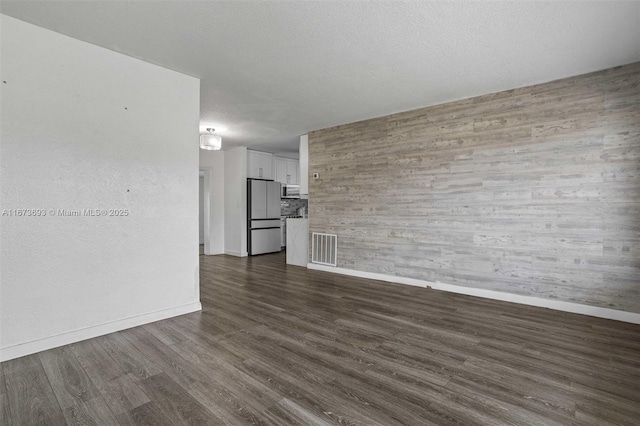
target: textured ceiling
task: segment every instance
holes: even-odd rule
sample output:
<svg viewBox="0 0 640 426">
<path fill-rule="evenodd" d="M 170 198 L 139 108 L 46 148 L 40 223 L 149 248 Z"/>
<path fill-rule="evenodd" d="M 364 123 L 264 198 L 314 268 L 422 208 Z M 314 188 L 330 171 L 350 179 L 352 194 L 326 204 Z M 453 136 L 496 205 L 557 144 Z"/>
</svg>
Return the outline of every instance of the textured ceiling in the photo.
<svg viewBox="0 0 640 426">
<path fill-rule="evenodd" d="M 398 2 L 378 1 L 308 2 L 63 1 L 1 1 L 1 13 L 162 66 L 201 78 L 201 128 L 215 127 L 221 130 L 224 148 L 241 145 L 274 152 L 297 151 L 298 136 L 311 130 L 593 71 L 640 60 L 640 2 L 438 2 L 418 1 Z"/>
</svg>

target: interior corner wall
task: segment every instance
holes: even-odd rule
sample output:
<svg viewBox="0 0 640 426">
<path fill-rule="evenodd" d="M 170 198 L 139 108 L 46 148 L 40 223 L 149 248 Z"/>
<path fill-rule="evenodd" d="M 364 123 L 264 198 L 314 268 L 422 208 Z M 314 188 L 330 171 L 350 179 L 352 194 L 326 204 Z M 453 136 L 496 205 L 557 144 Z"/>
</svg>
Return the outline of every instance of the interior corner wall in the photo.
<svg viewBox="0 0 640 426">
<path fill-rule="evenodd" d="M 309 166 L 308 135 L 306 134 L 300 136 L 299 147 L 300 183 L 300 192 L 301 198 L 308 198 L 309 186 Z"/>
<path fill-rule="evenodd" d="M 0 163 L 2 214 L 0 219 L 2 280 L 0 284 L 0 359 L 4 360 L 199 309 L 198 189 L 199 80 L 1 15 L 1 108 Z"/>
<path fill-rule="evenodd" d="M 224 167 L 225 155 L 225 151 L 217 151 L 199 150 L 199 164 L 201 169 L 208 169 L 209 173 L 210 202 L 209 209 L 210 214 L 209 221 L 209 240 L 210 254 L 214 255 L 224 253 L 225 236 L 224 221 L 224 216 L 225 190 L 224 192 L 225 172 Z"/>
<path fill-rule="evenodd" d="M 225 253 L 228 254 L 242 257 L 247 256 L 247 210 L 246 196 L 247 192 L 246 188 L 247 170 L 247 150 L 244 146 L 225 151 L 224 172 L 225 199 L 224 208 L 225 212 L 224 217 L 225 235 Z"/>
<path fill-rule="evenodd" d="M 338 234 L 338 267 L 347 270 L 483 290 L 635 313 L 640 310 L 640 62 L 599 72 L 483 96 L 317 131 L 309 133 L 309 173 L 319 172 L 319 178 L 309 181 L 310 231 Z"/>
</svg>

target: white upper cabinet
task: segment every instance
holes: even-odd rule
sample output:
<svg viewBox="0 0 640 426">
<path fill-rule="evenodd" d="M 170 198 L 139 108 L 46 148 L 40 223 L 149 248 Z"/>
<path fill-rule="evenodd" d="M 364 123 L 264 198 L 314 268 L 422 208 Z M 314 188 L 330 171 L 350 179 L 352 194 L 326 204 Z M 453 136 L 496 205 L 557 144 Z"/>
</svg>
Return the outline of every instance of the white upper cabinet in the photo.
<svg viewBox="0 0 640 426">
<path fill-rule="evenodd" d="M 256 151 L 247 150 L 247 178 L 271 179 L 275 179 L 274 168 L 274 158 L 273 154 Z"/>
<path fill-rule="evenodd" d="M 283 184 L 286 184 L 286 175 L 287 173 L 286 160 L 285 158 L 275 157 L 275 180 Z"/>
<path fill-rule="evenodd" d="M 279 157 L 275 157 L 275 180 L 283 184 L 299 184 L 299 164 L 298 160 L 286 158 Z"/>
<path fill-rule="evenodd" d="M 300 173 L 299 169 L 300 165 L 298 160 L 289 158 L 276 157 L 272 154 L 257 151 L 247 150 L 247 178 L 272 179 L 283 184 L 300 184 Z"/>
<path fill-rule="evenodd" d="M 292 160 L 288 162 L 287 166 L 288 178 L 291 181 L 287 183 L 299 185 L 299 161 L 293 160 Z"/>
</svg>

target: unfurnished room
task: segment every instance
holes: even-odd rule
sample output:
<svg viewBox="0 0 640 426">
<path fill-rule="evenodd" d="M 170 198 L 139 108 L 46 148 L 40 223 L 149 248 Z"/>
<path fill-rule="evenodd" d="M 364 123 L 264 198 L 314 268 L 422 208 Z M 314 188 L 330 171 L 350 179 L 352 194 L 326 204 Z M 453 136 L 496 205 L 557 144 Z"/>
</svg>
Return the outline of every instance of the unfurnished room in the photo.
<svg viewBox="0 0 640 426">
<path fill-rule="evenodd" d="M 0 0 L 0 425 L 640 425 L 640 1 L 318 1 L 100 1 Z"/>
</svg>

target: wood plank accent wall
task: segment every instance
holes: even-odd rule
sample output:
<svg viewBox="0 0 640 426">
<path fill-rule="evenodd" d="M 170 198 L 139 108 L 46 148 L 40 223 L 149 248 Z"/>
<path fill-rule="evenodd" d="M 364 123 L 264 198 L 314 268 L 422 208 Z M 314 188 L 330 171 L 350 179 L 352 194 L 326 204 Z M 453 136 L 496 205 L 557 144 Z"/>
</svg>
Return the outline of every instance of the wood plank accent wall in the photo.
<svg viewBox="0 0 640 426">
<path fill-rule="evenodd" d="M 309 198 L 310 232 L 325 232 L 338 234 L 338 267 L 630 311 L 640 313 L 640 62 L 599 72 L 473 98 L 311 132 L 309 136 Z M 315 181 L 310 175 L 316 171 L 321 176 Z"/>
</svg>

